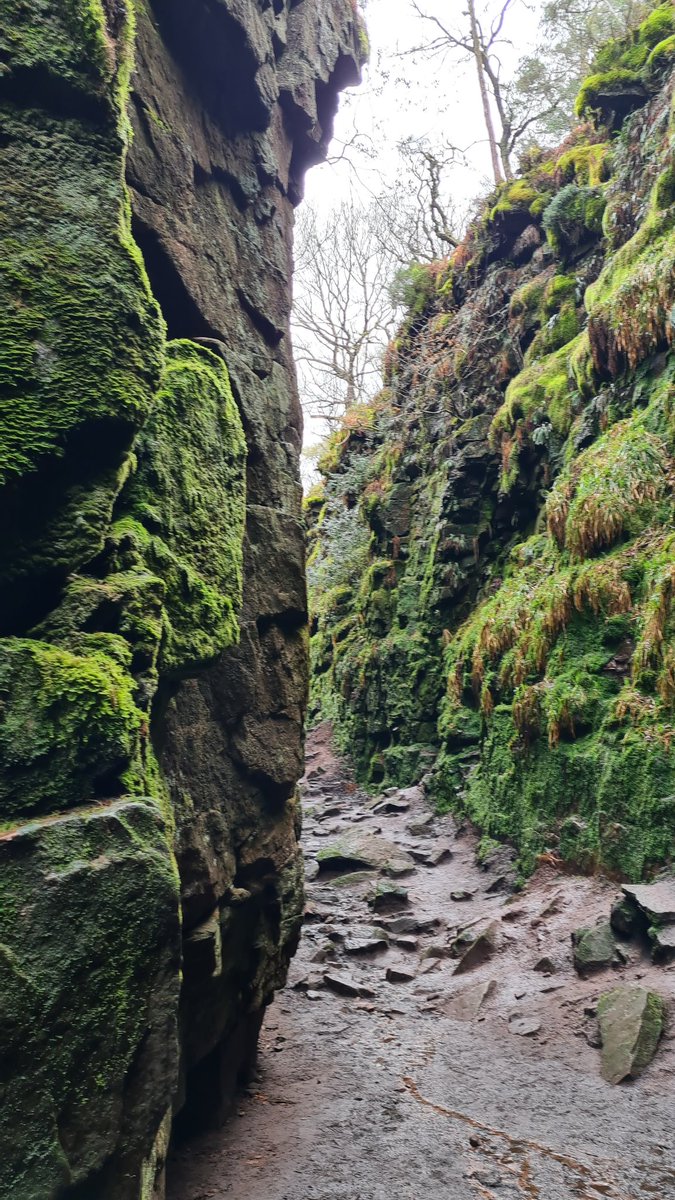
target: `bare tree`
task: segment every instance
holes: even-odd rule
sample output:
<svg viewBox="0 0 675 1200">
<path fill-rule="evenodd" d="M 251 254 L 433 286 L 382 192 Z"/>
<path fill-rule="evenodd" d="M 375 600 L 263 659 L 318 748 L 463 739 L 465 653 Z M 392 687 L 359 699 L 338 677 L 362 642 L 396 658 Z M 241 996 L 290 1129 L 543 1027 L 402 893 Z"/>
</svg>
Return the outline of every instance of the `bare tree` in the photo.
<svg viewBox="0 0 675 1200">
<path fill-rule="evenodd" d="M 486 76 L 486 52 L 482 35 L 476 15 L 476 9 L 474 0 L 468 0 L 468 11 L 472 52 L 477 71 L 484 121 L 487 133 L 495 182 L 500 183 L 502 179 L 498 149 L 490 105 Z M 506 0 L 501 16 L 502 23 L 510 0 Z M 497 97 L 493 87 L 493 94 Z"/>
<path fill-rule="evenodd" d="M 512 157 L 514 150 L 530 127 L 540 120 L 548 109 L 555 109 L 559 102 L 556 97 L 543 98 L 544 112 L 540 106 L 541 98 L 522 94 L 505 76 L 500 51 L 507 43 L 505 28 L 507 18 L 518 0 L 490 0 L 483 12 L 479 12 L 476 0 L 467 0 L 467 6 L 455 25 L 448 24 L 432 13 L 426 12 L 417 0 L 412 0 L 412 6 L 423 21 L 434 26 L 436 33 L 430 41 L 412 48 L 410 53 L 424 53 L 432 55 L 459 54 L 460 58 L 474 63 L 477 71 L 484 121 L 490 152 L 494 179 L 496 184 L 513 178 Z"/>
<path fill-rule="evenodd" d="M 389 245 L 381 236 L 382 216 L 376 203 L 364 205 L 351 200 L 342 203 L 321 222 L 309 208 L 302 209 L 296 232 L 296 261 L 293 333 L 303 404 L 309 415 L 323 419 L 331 428 L 337 426 L 347 408 L 374 397 L 380 386 L 382 354 L 395 329 L 396 313 L 390 297 L 390 283 L 399 264 L 393 239 Z"/>
<path fill-rule="evenodd" d="M 385 253 L 395 257 L 399 266 L 406 266 L 412 262 L 426 263 L 445 258 L 459 243 L 465 217 L 452 199 L 452 174 L 455 168 L 466 165 L 465 152 L 449 144 L 436 146 L 424 138 L 407 138 L 398 145 L 398 168 L 395 181 L 381 190 L 372 200 L 382 217 L 376 228 L 376 234 Z"/>
</svg>

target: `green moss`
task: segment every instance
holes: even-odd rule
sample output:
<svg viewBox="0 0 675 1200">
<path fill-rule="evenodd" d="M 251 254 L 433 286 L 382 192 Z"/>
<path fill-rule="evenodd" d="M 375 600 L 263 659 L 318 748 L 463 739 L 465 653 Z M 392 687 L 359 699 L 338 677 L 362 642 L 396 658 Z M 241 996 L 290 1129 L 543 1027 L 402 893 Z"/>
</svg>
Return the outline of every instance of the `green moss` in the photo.
<svg viewBox="0 0 675 1200">
<path fill-rule="evenodd" d="M 655 64 L 653 55 L 657 48 L 667 42 L 675 32 L 675 18 L 672 3 L 662 3 L 652 11 L 638 28 L 624 38 L 611 40 L 598 54 L 595 64 L 595 73 L 585 80 L 576 101 L 576 112 L 579 117 L 597 111 L 602 98 L 616 96 L 619 102 L 622 95 L 632 93 L 648 95 L 644 84 Z"/>
<path fill-rule="evenodd" d="M 108 551 L 116 571 L 148 573 L 164 581 L 164 626 L 159 661 L 160 670 L 169 673 L 190 671 L 233 643 L 238 637 L 237 611 L 241 602 L 243 539 L 245 519 L 245 469 L 246 447 L 240 418 L 231 393 L 227 371 L 222 361 L 208 350 L 189 342 L 176 342 L 169 345 L 167 364 L 153 414 L 135 445 L 137 467 L 118 502 L 119 517 L 111 532 Z"/>
<path fill-rule="evenodd" d="M 549 275 L 543 274 L 515 289 L 511 298 L 509 308 L 509 315 L 513 318 L 519 318 L 536 315 L 541 305 L 549 283 Z"/>
<path fill-rule="evenodd" d="M 594 369 L 601 374 L 619 375 L 628 367 L 634 370 L 642 361 L 672 340 L 673 332 L 671 314 L 675 300 L 675 215 L 672 208 L 661 211 L 653 207 L 635 235 L 612 256 L 595 284 L 587 290 L 586 304 L 589 314 L 589 333 Z"/>
<path fill-rule="evenodd" d="M 546 287 L 543 297 L 542 304 L 544 314 L 549 317 L 559 311 L 562 304 L 574 299 L 577 291 L 577 281 L 575 276 L 566 274 L 555 274 Z"/>
<path fill-rule="evenodd" d="M 575 300 L 571 299 L 561 305 L 558 311 L 550 315 L 546 323 L 537 333 L 526 354 L 525 359 L 526 364 L 542 358 L 563 347 L 567 346 L 577 335 L 579 331 L 579 321 Z"/>
<path fill-rule="evenodd" d="M 104 580 L 81 575 L 72 577 L 65 590 L 61 603 L 41 624 L 31 631 L 31 636 L 54 643 L 77 654 L 99 648 L 130 669 L 136 680 L 143 680 L 137 701 L 144 711 L 149 711 L 158 681 L 158 658 L 164 626 L 164 603 L 166 592 L 164 580 L 146 570 L 132 571 L 108 575 Z"/>
<path fill-rule="evenodd" d="M 653 205 L 655 209 L 666 209 L 675 204 L 675 164 L 670 164 L 659 176 L 654 187 L 653 200 Z"/>
<path fill-rule="evenodd" d="M 129 204 L 123 177 L 126 91 L 129 52 L 123 37 L 113 53 L 99 0 L 70 2 L 63 6 L 14 4 L 16 25 L 5 25 L 18 72 L 44 64 L 66 86 L 85 86 L 101 97 L 101 107 L 80 118 L 64 114 L 57 119 L 37 108 L 22 111 L 6 98 L 0 105 L 0 128 L 6 172 L 0 222 L 0 516 L 8 532 L 0 552 L 0 581 L 4 589 L 30 574 L 72 571 L 100 550 L 111 507 L 121 485 L 130 441 L 150 412 L 162 365 L 164 329 L 139 253 L 131 237 Z M 32 473 L 40 466 L 44 504 L 38 518 L 27 499 Z"/>
<path fill-rule="evenodd" d="M 670 67 L 675 57 L 675 34 L 672 34 L 656 44 L 650 54 L 647 64 L 649 71 L 655 74 Z"/>
<path fill-rule="evenodd" d="M 636 879 L 668 856 L 675 825 L 675 810 L 669 800 L 675 777 L 670 751 L 675 683 L 673 599 L 675 595 L 675 537 L 668 532 L 673 520 L 672 473 L 668 440 L 668 376 L 646 389 L 652 400 L 644 411 L 613 427 L 561 474 L 548 500 L 549 537 L 538 535 L 515 550 L 499 591 L 480 605 L 447 646 L 448 696 L 438 728 L 443 741 L 439 772 L 439 796 L 446 807 L 460 804 L 489 835 L 513 840 L 520 849 L 523 870 L 532 870 L 537 854 L 552 847 L 589 869 L 600 864 Z M 479 765 L 465 782 L 464 757 L 472 743 Z M 480 729 L 466 720 L 472 711 L 483 715 Z M 625 662 L 632 655 L 632 665 L 614 669 L 614 656 Z M 468 744 L 456 731 L 468 730 Z"/>
<path fill-rule="evenodd" d="M 141 763 L 143 752 L 143 730 L 147 738 L 147 725 L 134 700 L 134 684 L 126 664 L 98 649 L 79 655 L 38 641 L 7 639 L 0 641 L 0 740 L 3 768 L 0 778 L 0 814 L 4 820 L 15 814 L 71 807 L 100 795 L 120 794 L 124 789 L 120 778 L 133 762 Z"/>
<path fill-rule="evenodd" d="M 606 202 L 602 189 L 568 184 L 553 198 L 543 214 L 543 224 L 550 246 L 563 258 L 568 257 L 589 241 L 598 237 L 602 230 L 602 219 Z"/>
<path fill-rule="evenodd" d="M 573 147 L 561 155 L 558 161 L 557 167 L 562 183 L 567 184 L 574 183 L 581 187 L 597 188 L 609 178 L 608 165 L 609 145 L 605 142 L 591 144 L 583 143 Z"/>
<path fill-rule="evenodd" d="M 86 97 L 108 102 L 115 97 L 114 85 L 120 74 L 124 76 L 128 63 L 133 35 L 133 11 L 127 12 L 115 45 L 107 33 L 105 11 L 101 0 L 63 0 L 58 6 L 46 3 L 27 4 L 21 0 L 4 0 L 3 11 L 4 19 L 0 39 L 4 71 L 15 78 L 25 72 L 46 71 L 55 85 L 72 89 Z"/>
<path fill-rule="evenodd" d="M 398 272 L 391 287 L 391 296 L 393 303 L 406 309 L 409 321 L 414 321 L 422 315 L 433 299 L 436 293 L 436 278 L 433 268 L 427 264 L 413 262 Z"/>
<path fill-rule="evenodd" d="M 503 185 L 499 192 L 497 201 L 490 211 L 489 220 L 493 222 L 503 215 L 524 209 L 529 211 L 539 197 L 539 193 L 527 179 L 518 179 Z"/>
<path fill-rule="evenodd" d="M 606 96 L 619 97 L 625 93 L 639 90 L 643 87 L 641 71 L 627 68 L 615 68 L 608 71 L 597 73 L 587 78 L 584 82 L 575 103 L 576 114 L 581 117 L 598 111 L 602 98 Z"/>
<path fill-rule="evenodd" d="M 347 497 L 371 535 L 360 587 L 319 618 L 316 645 L 323 712 L 334 720 L 338 738 L 373 787 L 420 776 L 434 745 L 440 744 L 436 800 L 443 806 L 470 813 L 489 839 L 511 839 L 519 848 L 523 873 L 532 870 L 540 853 L 552 849 L 584 867 L 640 877 L 672 855 L 674 824 L 675 572 L 672 453 L 675 446 L 675 396 L 672 351 L 675 264 L 670 264 L 673 221 L 672 127 L 665 136 L 665 95 L 611 140 L 590 143 L 587 129 L 546 165 L 531 155 L 524 178 L 504 186 L 488 201 L 453 259 L 453 319 L 438 320 L 438 296 L 423 304 L 399 338 L 389 418 L 342 448 L 337 469 L 326 481 L 327 495 Z M 599 67 L 602 101 L 614 128 L 659 82 L 647 74 L 654 42 L 651 27 L 612 48 Z M 543 200 L 549 247 L 523 266 L 499 261 L 500 234 L 521 226 Z M 406 516 L 395 539 L 385 520 L 397 488 L 407 492 Z M 383 451 L 388 442 L 404 445 L 392 471 L 384 472 Z M 604 239 L 606 194 L 612 206 Z M 614 112 L 607 84 L 618 87 Z"/>
<path fill-rule="evenodd" d="M 507 493 L 516 481 L 519 473 L 519 451 L 525 438 L 537 437 L 536 431 L 547 427 L 563 436 L 569 432 L 576 395 L 570 373 L 570 358 L 579 341 L 580 335 L 574 341 L 542 359 L 529 365 L 509 384 L 504 403 L 496 414 L 491 426 L 490 437 L 493 447 L 502 446 L 501 490 Z"/>
<path fill-rule="evenodd" d="M 659 5 L 646 18 L 638 28 L 638 41 L 642 44 L 653 47 L 669 34 L 675 32 L 675 14 L 671 3 L 666 2 Z"/>
<path fill-rule="evenodd" d="M 675 813 L 668 801 L 675 777 L 672 761 L 664 747 L 647 743 L 629 727 L 586 734 L 577 740 L 562 739 L 555 747 L 540 739 L 528 746 L 522 744 L 508 705 L 496 710 L 482 748 L 478 767 L 470 776 L 462 807 L 490 837 L 511 840 L 519 848 L 521 869 L 527 874 L 535 867 L 537 855 L 554 848 L 568 861 L 576 862 L 582 869 L 591 870 L 601 864 L 631 879 L 641 878 L 651 865 L 670 856 L 675 828 Z M 446 778 L 452 787 L 453 763 L 444 753 L 440 765 L 441 789 Z"/>
<path fill-rule="evenodd" d="M 623 535 L 637 536 L 649 523 L 668 518 L 668 509 L 660 513 L 659 505 L 666 495 L 672 462 L 662 439 L 649 433 L 640 419 L 632 419 L 617 424 L 594 445 L 583 453 L 559 477 L 547 500 L 547 516 L 549 529 L 560 545 L 568 550 L 573 558 L 582 559 L 612 545 Z"/>
</svg>

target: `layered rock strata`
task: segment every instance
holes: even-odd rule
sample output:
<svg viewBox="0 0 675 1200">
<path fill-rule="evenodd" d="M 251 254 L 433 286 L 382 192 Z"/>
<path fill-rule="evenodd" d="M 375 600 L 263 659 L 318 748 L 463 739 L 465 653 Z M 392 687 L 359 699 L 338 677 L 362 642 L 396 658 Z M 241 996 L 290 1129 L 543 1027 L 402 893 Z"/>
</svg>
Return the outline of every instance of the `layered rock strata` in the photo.
<svg viewBox="0 0 675 1200">
<path fill-rule="evenodd" d="M 302 895 L 295 786 L 301 769 L 306 683 L 306 609 L 298 463 L 301 423 L 288 333 L 293 213 L 306 168 L 324 155 L 340 88 L 359 78 L 360 34 L 350 0 L 200 0 L 193 4 L 120 0 L 0 0 L 0 115 L 3 177 L 0 344 L 0 859 L 0 1192 L 17 1200 L 145 1200 L 163 1195 L 164 1156 L 174 1114 L 182 1131 L 221 1117 L 252 1056 L 263 1009 L 283 977 L 298 934 Z"/>
</svg>

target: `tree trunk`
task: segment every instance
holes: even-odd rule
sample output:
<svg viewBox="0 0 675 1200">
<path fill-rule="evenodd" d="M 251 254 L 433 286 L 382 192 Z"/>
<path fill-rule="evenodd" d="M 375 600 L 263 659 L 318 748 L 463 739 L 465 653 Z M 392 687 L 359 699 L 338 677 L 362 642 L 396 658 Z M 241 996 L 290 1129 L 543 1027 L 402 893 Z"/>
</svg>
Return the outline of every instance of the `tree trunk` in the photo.
<svg viewBox="0 0 675 1200">
<path fill-rule="evenodd" d="M 515 177 L 511 166 L 508 145 L 507 135 L 505 134 L 500 143 L 500 152 L 503 169 L 506 180 L 510 181 Z"/>
<path fill-rule="evenodd" d="M 504 178 L 501 167 L 498 144 L 495 134 L 483 64 L 482 49 L 479 36 L 475 7 L 475 0 L 468 0 L 468 10 L 470 19 L 473 53 L 477 69 L 485 124 L 488 136 L 494 176 L 496 185 L 503 182 Z"/>
</svg>

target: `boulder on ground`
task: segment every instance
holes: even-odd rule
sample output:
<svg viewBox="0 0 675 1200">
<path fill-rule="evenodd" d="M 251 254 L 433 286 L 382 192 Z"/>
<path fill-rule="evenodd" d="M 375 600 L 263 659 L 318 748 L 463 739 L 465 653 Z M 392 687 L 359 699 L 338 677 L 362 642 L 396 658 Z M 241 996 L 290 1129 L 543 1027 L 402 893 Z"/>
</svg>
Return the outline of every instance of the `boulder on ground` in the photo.
<svg viewBox="0 0 675 1200">
<path fill-rule="evenodd" d="M 625 957 L 617 945 L 611 925 L 606 921 L 601 921 L 594 926 L 575 930 L 572 935 L 574 967 L 581 977 L 607 968 L 620 965 L 625 961 Z"/>
<path fill-rule="evenodd" d="M 340 996 L 356 998 L 360 997 L 367 998 L 375 995 L 374 991 L 354 977 L 343 972 L 326 972 L 323 977 L 326 987 Z"/>
<path fill-rule="evenodd" d="M 412 982 L 416 977 L 415 971 L 405 966 L 390 966 L 386 971 L 386 981 L 393 983 L 399 983 Z"/>
<path fill-rule="evenodd" d="M 610 920 L 612 928 L 619 936 L 627 938 L 633 937 L 644 923 L 644 918 L 634 900 L 626 896 L 622 896 L 612 905 Z"/>
<path fill-rule="evenodd" d="M 671 960 L 675 955 L 675 924 L 671 924 L 663 927 L 652 926 L 649 930 L 649 936 L 652 943 L 652 957 L 655 962 L 660 963 Z"/>
<path fill-rule="evenodd" d="M 351 955 L 372 954 L 388 948 L 389 940 L 387 934 L 381 927 L 360 927 L 351 932 L 344 941 L 344 949 L 347 954 Z"/>
<path fill-rule="evenodd" d="M 409 907 L 409 898 L 407 890 L 401 886 L 385 880 L 381 880 L 367 897 L 367 903 L 374 912 L 387 912 L 398 911 Z"/>
<path fill-rule="evenodd" d="M 649 885 L 623 885 L 624 898 L 615 905 L 612 911 L 612 923 L 618 930 L 624 921 L 624 914 L 631 932 L 646 931 L 652 945 L 652 956 L 656 962 L 670 960 L 675 954 L 675 877 L 666 876 Z"/>
<path fill-rule="evenodd" d="M 620 986 L 601 996 L 598 1006 L 598 1015 L 602 1045 L 602 1075 L 608 1082 L 617 1084 L 628 1078 L 637 1078 L 653 1059 L 663 1030 L 664 1016 L 664 1002 L 658 994 L 639 987 Z"/>
<path fill-rule="evenodd" d="M 497 948 L 498 928 L 497 922 L 493 922 L 476 936 L 468 947 L 462 954 L 453 972 L 456 976 L 483 964 L 491 958 Z"/>
</svg>

